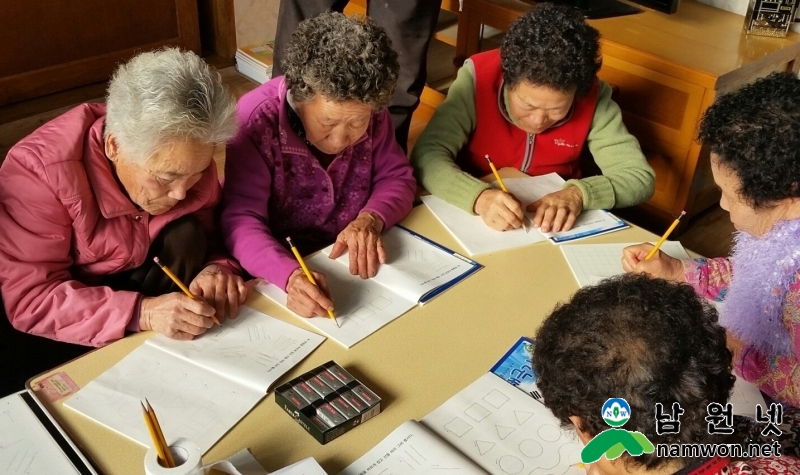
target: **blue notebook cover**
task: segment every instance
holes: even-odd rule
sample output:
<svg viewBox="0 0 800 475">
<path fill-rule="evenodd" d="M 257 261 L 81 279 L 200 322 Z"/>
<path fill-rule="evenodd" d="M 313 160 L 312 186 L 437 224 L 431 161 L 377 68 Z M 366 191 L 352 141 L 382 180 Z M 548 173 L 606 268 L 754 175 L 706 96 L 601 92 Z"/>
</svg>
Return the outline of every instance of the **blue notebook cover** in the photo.
<svg viewBox="0 0 800 475">
<path fill-rule="evenodd" d="M 473 274 L 484 267 L 475 261 L 451 250 L 401 225 L 395 226 L 420 240 L 449 254 L 462 260 L 471 265 L 467 271 L 455 276 L 442 285 L 431 290 L 422 296 L 419 301 L 419 305 L 423 305 Z"/>
<path fill-rule="evenodd" d="M 536 385 L 536 375 L 533 369 L 531 360 L 535 346 L 534 341 L 526 337 L 521 337 L 491 369 L 490 371 L 524 392 L 535 399 L 541 401 L 542 397 Z"/>
</svg>

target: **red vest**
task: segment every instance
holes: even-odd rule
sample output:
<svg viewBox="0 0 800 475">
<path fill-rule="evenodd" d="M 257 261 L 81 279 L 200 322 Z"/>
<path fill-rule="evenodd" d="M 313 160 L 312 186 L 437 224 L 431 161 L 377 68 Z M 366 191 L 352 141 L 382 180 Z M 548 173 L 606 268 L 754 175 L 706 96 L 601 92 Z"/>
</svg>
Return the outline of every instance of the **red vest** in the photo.
<svg viewBox="0 0 800 475">
<path fill-rule="evenodd" d="M 575 98 L 570 114 L 565 122 L 536 135 L 529 135 L 505 118 L 500 108 L 504 101 L 502 88 L 503 81 L 499 48 L 474 55 L 470 58 L 474 66 L 475 80 L 476 125 L 467 144 L 459 154 L 458 163 L 461 168 L 477 177 L 492 173 L 484 156 L 489 155 L 497 168 L 512 167 L 534 176 L 555 172 L 565 179 L 580 178 L 579 159 L 594 116 L 598 95 L 598 84 L 596 79 L 586 97 Z"/>
</svg>

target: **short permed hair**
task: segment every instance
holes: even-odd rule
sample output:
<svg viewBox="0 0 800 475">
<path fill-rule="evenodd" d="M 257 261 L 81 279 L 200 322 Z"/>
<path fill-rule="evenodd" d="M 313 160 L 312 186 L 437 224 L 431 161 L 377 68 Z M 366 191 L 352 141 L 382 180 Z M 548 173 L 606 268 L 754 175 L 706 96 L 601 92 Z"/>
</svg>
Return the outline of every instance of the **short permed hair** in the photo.
<svg viewBox="0 0 800 475">
<path fill-rule="evenodd" d="M 610 397 L 624 398 L 631 406 L 631 416 L 622 429 L 641 432 L 654 444 L 711 442 L 705 419 L 709 402 L 726 403 L 733 387 L 732 356 L 726 345 L 725 330 L 717 323 L 718 315 L 715 309 L 698 297 L 690 286 L 652 278 L 639 274 L 628 274 L 605 280 L 598 285 L 580 289 L 568 303 L 557 306 L 538 331 L 533 356 L 533 368 L 538 376 L 537 383 L 546 405 L 565 426 L 571 426 L 569 416 L 580 416 L 583 430 L 594 436 L 609 428 L 601 416 L 601 407 Z M 663 403 L 665 413 L 671 413 L 673 402 L 678 402 L 685 411 L 680 417 L 680 433 L 657 435 L 655 421 L 655 403 Z M 653 469 L 669 461 L 653 453 L 625 459 L 625 463 Z"/>
<path fill-rule="evenodd" d="M 211 144 L 223 144 L 235 135 L 237 128 L 235 117 L 235 100 L 223 84 L 219 75 L 194 53 L 173 48 L 166 48 L 155 51 L 142 53 L 117 68 L 109 84 L 106 99 L 106 114 L 104 136 L 113 135 L 119 148 L 129 160 L 142 164 L 159 149 L 170 141 L 192 139 Z"/>
<path fill-rule="evenodd" d="M 720 163 L 734 172 L 741 183 L 739 195 L 754 208 L 766 208 L 783 199 L 800 197 L 800 79 L 790 73 L 774 73 L 734 92 L 721 96 L 706 112 L 701 122 L 698 137 L 711 151 L 719 156 Z"/>
<path fill-rule="evenodd" d="M 575 91 L 578 98 L 588 93 L 601 65 L 598 31 L 586 23 L 581 13 L 569 7 L 547 2 L 539 3 L 512 23 L 503 41 L 500 51 L 504 80 L 507 86 L 513 88 L 522 81 L 539 86 L 545 86 L 558 91 L 569 92 Z"/>
<path fill-rule="evenodd" d="M 376 111 L 385 109 L 392 98 L 398 78 L 399 66 L 396 52 L 391 48 L 391 42 L 385 31 L 372 20 L 364 17 L 349 17 L 337 12 L 327 12 L 301 22 L 286 46 L 282 64 L 285 80 L 294 100 L 301 103 L 309 101 L 319 94 L 328 100 L 337 102 L 354 101 L 370 105 Z"/>
</svg>

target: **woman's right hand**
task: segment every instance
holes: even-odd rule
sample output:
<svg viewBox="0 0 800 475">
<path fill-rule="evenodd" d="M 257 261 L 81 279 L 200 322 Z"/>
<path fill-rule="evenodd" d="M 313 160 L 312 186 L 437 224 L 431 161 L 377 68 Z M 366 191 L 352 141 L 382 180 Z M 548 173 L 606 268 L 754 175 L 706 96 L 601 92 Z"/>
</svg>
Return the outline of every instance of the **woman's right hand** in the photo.
<svg viewBox="0 0 800 475">
<path fill-rule="evenodd" d="M 487 189 L 482 192 L 475 201 L 474 210 L 490 228 L 500 231 L 504 231 L 521 227 L 523 223 L 524 209 L 521 203 L 512 195 L 501 190 L 493 189 Z"/>
<path fill-rule="evenodd" d="M 628 273 L 644 273 L 653 277 L 657 277 L 677 282 L 686 282 L 685 277 L 683 263 L 681 260 L 671 257 L 659 250 L 653 257 L 648 260 L 644 260 L 654 246 L 649 243 L 644 243 L 627 247 L 623 250 L 622 265 L 623 269 Z"/>
<path fill-rule="evenodd" d="M 327 280 L 324 274 L 312 271 L 311 272 L 318 286 L 315 285 L 310 282 L 301 268 L 297 268 L 290 276 L 287 285 L 287 308 L 302 317 L 310 317 L 315 316 L 328 317 L 328 309 L 333 310 L 333 302 L 329 296 L 330 294 L 327 284 Z"/>
<path fill-rule="evenodd" d="M 153 330 L 174 339 L 183 340 L 190 340 L 208 330 L 214 323 L 211 317 L 215 315 L 215 309 L 203 300 L 194 300 L 182 293 L 175 292 L 156 297 L 144 297 L 140 303 L 139 320 L 140 330 Z"/>
</svg>

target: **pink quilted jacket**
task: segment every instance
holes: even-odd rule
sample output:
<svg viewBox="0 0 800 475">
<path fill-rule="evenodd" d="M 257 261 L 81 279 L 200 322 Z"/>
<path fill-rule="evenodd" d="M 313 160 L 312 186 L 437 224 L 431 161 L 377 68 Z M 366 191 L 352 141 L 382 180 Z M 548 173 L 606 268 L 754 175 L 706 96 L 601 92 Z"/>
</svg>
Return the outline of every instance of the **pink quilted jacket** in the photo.
<svg viewBox="0 0 800 475">
<path fill-rule="evenodd" d="M 19 330 L 53 339 L 84 345 L 101 346 L 122 338 L 127 330 L 138 331 L 138 307 L 141 296 L 137 293 L 113 290 L 97 284 L 102 276 L 128 270 L 143 264 L 151 242 L 166 224 L 186 214 L 195 214 L 210 233 L 213 227 L 213 209 L 220 199 L 220 188 L 214 164 L 206 169 L 201 179 L 173 209 L 163 215 L 153 216 L 137 209 L 118 184 L 104 152 L 103 133 L 105 106 L 101 104 L 83 104 L 47 123 L 13 147 L 0 168 L 0 288 L 9 321 Z M 212 261 L 235 271 L 237 267 L 233 261 L 221 257 Z"/>
</svg>

